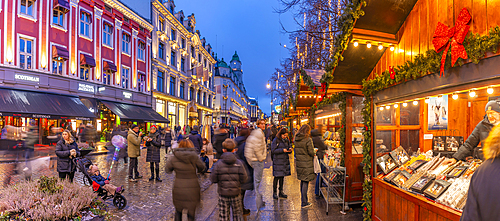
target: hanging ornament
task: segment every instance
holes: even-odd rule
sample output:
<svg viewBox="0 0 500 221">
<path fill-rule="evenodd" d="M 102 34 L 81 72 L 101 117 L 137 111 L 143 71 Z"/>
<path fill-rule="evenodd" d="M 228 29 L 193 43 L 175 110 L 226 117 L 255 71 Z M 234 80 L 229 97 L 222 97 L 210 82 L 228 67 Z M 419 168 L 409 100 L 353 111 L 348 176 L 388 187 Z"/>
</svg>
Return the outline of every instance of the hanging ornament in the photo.
<svg viewBox="0 0 500 221">
<path fill-rule="evenodd" d="M 466 8 L 463 8 L 460 12 L 457 20 L 454 27 L 450 28 L 444 24 L 440 22 L 438 22 L 435 32 L 433 36 L 432 44 L 434 45 L 436 52 L 440 53 L 440 52 L 444 50 L 441 61 L 440 78 L 444 73 L 444 68 L 448 50 L 451 46 L 451 66 L 453 67 L 456 62 L 458 58 L 467 59 L 468 57 L 465 49 L 463 45 L 463 42 L 470 28 L 467 24 L 471 21 L 471 16 Z"/>
<path fill-rule="evenodd" d="M 389 66 L 390 77 L 393 81 L 395 78 L 395 72 L 393 66 Z"/>
<path fill-rule="evenodd" d="M 321 21 L 321 12 L 322 11 L 318 10 L 318 21 Z"/>
<path fill-rule="evenodd" d="M 305 29 L 306 25 L 306 14 L 304 11 L 304 17 L 303 26 Z"/>
</svg>

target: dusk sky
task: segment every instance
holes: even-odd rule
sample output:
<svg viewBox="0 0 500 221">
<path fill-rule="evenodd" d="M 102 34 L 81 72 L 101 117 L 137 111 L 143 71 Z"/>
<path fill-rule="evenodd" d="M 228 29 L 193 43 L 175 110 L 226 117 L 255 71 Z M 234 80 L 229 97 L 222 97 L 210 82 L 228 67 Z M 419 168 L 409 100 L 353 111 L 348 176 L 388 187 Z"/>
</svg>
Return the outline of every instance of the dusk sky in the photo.
<svg viewBox="0 0 500 221">
<path fill-rule="evenodd" d="M 223 57 L 226 62 L 230 61 L 233 54 L 236 50 L 242 62 L 243 78 L 248 97 L 258 98 L 259 105 L 265 113 L 270 114 L 270 96 L 266 94 L 267 90 L 266 85 L 268 80 L 276 67 L 279 67 L 280 59 L 286 59 L 289 55 L 288 50 L 281 45 L 293 46 L 289 41 L 288 36 L 281 28 L 279 14 L 275 13 L 275 9 L 280 7 L 280 2 L 275 0 L 177 0 L 175 12 L 183 10 L 185 17 L 194 12 L 197 24 L 195 28 L 201 31 L 201 38 L 205 37 L 207 41 L 217 53 L 219 60 Z M 143 3 L 138 4 L 138 0 L 120 0 L 149 20 L 150 16 L 150 5 Z M 295 24 L 292 14 L 281 14 L 281 21 L 287 30 L 295 30 Z"/>
</svg>

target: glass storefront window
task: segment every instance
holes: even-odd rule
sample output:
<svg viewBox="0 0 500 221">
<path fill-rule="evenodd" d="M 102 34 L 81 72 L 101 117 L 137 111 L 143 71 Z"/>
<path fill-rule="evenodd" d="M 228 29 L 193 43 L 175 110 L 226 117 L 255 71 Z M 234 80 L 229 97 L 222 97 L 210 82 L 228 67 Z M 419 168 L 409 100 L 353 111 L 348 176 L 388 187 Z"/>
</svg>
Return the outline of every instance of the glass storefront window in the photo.
<svg viewBox="0 0 500 221">
<path fill-rule="evenodd" d="M 164 116 L 165 105 L 165 101 L 161 100 L 156 100 L 156 110 L 160 115 Z"/>
<path fill-rule="evenodd" d="M 396 131 L 376 131 L 376 149 L 377 157 L 389 152 L 396 148 L 395 143 Z"/>
<path fill-rule="evenodd" d="M 419 147 L 419 130 L 401 130 L 400 133 L 400 144 L 406 151 L 409 155 L 412 155 L 412 153 L 417 152 L 417 151 Z"/>
<path fill-rule="evenodd" d="M 383 107 L 377 107 L 376 110 L 376 125 L 379 126 L 395 125 L 396 123 L 396 109 L 391 106 L 386 106 L 390 108 L 388 110 L 385 106 Z"/>
<path fill-rule="evenodd" d="M 417 105 L 413 105 L 412 103 L 407 103 L 409 104 L 405 107 L 402 105 L 400 105 L 400 125 L 419 125 L 420 123 L 420 102 L 417 102 Z"/>
<path fill-rule="evenodd" d="M 179 124 L 181 127 L 185 125 L 186 111 L 186 107 L 183 105 L 179 105 Z"/>
<path fill-rule="evenodd" d="M 352 154 L 362 154 L 363 148 L 362 149 L 362 144 L 364 140 L 363 131 L 364 133 L 364 128 L 362 127 L 353 127 L 352 130 Z"/>
<path fill-rule="evenodd" d="M 363 122 L 363 117 L 362 113 L 363 107 L 364 106 L 363 103 L 365 98 L 360 96 L 353 96 L 352 99 L 352 120 L 353 124 L 362 124 Z"/>
<path fill-rule="evenodd" d="M 174 127 L 172 126 L 176 125 L 176 116 L 177 116 L 176 112 L 177 104 L 172 102 L 168 102 L 168 118 L 170 121 L 170 127 Z"/>
</svg>

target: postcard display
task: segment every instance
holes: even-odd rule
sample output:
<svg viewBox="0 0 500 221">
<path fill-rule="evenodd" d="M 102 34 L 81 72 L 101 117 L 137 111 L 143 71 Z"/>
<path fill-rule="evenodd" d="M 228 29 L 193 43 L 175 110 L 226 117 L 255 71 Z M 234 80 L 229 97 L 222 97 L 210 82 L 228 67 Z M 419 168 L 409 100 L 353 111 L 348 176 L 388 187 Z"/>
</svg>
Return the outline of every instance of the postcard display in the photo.
<svg viewBox="0 0 500 221">
<path fill-rule="evenodd" d="M 387 182 L 413 194 L 423 196 L 431 200 L 459 211 L 462 211 L 466 201 L 470 180 L 472 176 L 482 161 L 478 160 L 473 160 L 466 162 L 459 161 L 454 164 L 446 165 L 443 162 L 448 158 L 440 156 L 439 152 L 435 157 L 432 150 L 425 153 L 413 156 L 409 156 L 403 148 L 399 147 L 393 151 L 376 159 L 377 165 L 382 172 L 378 177 Z"/>
</svg>

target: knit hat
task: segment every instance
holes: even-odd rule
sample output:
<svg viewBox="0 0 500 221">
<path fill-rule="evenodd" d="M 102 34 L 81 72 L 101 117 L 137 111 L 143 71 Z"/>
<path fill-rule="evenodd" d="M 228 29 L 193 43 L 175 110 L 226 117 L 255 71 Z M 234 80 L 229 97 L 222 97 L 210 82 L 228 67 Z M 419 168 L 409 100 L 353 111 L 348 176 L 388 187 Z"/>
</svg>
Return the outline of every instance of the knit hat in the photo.
<svg viewBox="0 0 500 221">
<path fill-rule="evenodd" d="M 135 124 L 131 124 L 133 125 L 129 128 L 131 129 L 135 129 L 133 128 L 139 127 Z"/>
<path fill-rule="evenodd" d="M 500 113 L 500 106 L 497 100 L 492 100 L 487 103 L 485 107 L 485 111 L 492 110 L 496 112 Z"/>
<path fill-rule="evenodd" d="M 151 125 L 150 129 L 154 129 L 152 128 L 157 129 L 156 125 Z"/>
<path fill-rule="evenodd" d="M 199 127 L 195 125 L 196 126 L 193 126 L 192 130 L 197 131 L 199 130 Z"/>
</svg>

